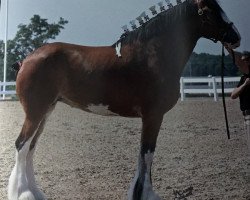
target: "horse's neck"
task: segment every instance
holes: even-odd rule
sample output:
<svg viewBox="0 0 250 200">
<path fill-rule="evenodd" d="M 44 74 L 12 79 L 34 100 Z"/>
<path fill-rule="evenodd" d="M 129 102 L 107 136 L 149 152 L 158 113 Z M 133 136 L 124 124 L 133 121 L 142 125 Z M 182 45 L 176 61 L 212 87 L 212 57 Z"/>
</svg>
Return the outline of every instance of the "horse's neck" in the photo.
<svg viewBox="0 0 250 200">
<path fill-rule="evenodd" d="M 164 50 L 165 52 L 166 53 L 172 55 L 172 64 L 175 64 L 181 66 L 179 67 L 184 67 L 184 66 L 188 60 L 199 38 L 197 32 L 189 30 L 184 30 L 180 31 L 170 35 L 166 35 L 165 44 L 162 44 L 166 46 Z"/>
<path fill-rule="evenodd" d="M 172 73 L 173 75 L 180 76 L 185 66 L 185 65 L 189 58 L 199 38 L 199 35 L 196 27 L 192 25 L 185 25 L 185 27 L 176 25 L 173 29 L 166 34 L 163 33 L 162 35 L 155 38 L 148 42 L 147 47 L 151 53 L 151 55 L 157 57 L 156 59 L 161 66 L 162 70 L 162 73 Z"/>
<path fill-rule="evenodd" d="M 186 7 L 179 7 L 180 10 L 176 10 L 172 18 L 168 16 L 165 18 L 167 26 L 164 27 L 164 22 L 162 20 L 163 26 L 158 29 L 163 31 L 154 38 L 151 38 L 146 45 L 149 49 L 154 49 L 149 52 L 153 52 L 152 54 L 158 55 L 159 60 L 163 60 L 158 62 L 165 66 L 169 68 L 171 67 L 175 68 L 175 72 L 178 76 L 182 73 L 183 69 L 191 54 L 197 42 L 200 37 L 200 23 L 195 10 L 192 5 L 190 6 L 187 1 Z"/>
</svg>

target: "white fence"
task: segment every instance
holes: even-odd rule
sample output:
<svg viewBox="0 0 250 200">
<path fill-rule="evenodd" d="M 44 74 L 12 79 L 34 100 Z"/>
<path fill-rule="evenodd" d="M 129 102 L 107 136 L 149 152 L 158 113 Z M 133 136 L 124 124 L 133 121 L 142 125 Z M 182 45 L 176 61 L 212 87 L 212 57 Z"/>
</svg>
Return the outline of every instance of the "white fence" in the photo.
<svg viewBox="0 0 250 200">
<path fill-rule="evenodd" d="M 185 98 L 187 93 L 188 94 L 194 95 L 193 94 L 201 95 L 208 94 L 209 96 L 213 96 L 215 101 L 219 100 L 218 99 L 218 95 L 222 93 L 221 86 L 221 78 L 219 77 L 199 77 L 201 78 L 195 77 L 181 77 L 180 82 L 180 90 L 181 98 L 182 102 Z M 0 82 L 0 100 L 7 99 L 16 94 L 15 87 L 16 83 L 14 82 L 5 82 L 7 83 Z M 241 78 L 237 77 L 226 77 L 224 78 L 225 86 L 225 93 L 230 94 Z"/>
<path fill-rule="evenodd" d="M 0 100 L 1 100 L 12 98 L 10 97 L 16 94 L 15 88 L 16 84 L 16 82 L 0 82 Z"/>
<path fill-rule="evenodd" d="M 214 95 L 213 96 L 215 101 L 218 101 L 218 95 L 222 93 L 221 84 L 221 78 L 219 77 L 199 77 L 201 78 L 193 77 L 188 78 L 186 77 L 181 77 L 180 82 L 180 88 L 181 100 L 183 101 L 185 98 L 186 94 L 207 94 L 210 96 Z M 224 78 L 225 94 L 230 94 L 237 85 L 240 79 L 240 77 L 226 77 Z"/>
</svg>

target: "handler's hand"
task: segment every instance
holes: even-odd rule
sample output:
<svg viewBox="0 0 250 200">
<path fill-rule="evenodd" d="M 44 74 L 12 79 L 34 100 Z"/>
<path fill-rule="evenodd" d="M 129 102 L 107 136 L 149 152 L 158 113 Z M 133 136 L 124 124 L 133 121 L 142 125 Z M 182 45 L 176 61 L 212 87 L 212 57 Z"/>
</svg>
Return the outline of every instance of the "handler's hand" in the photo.
<svg viewBox="0 0 250 200">
<path fill-rule="evenodd" d="M 250 78 L 247 78 L 245 81 L 244 85 L 250 85 Z"/>
</svg>

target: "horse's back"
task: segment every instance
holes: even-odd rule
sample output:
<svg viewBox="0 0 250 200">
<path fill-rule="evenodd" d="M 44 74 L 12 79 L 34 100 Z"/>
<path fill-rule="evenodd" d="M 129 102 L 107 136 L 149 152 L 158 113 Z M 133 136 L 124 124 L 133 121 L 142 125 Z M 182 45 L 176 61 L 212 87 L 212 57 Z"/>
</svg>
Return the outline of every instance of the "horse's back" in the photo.
<svg viewBox="0 0 250 200">
<path fill-rule="evenodd" d="M 96 47 L 82 46 L 73 44 L 63 43 L 50 43 L 52 44 L 47 44 L 37 49 L 29 55 L 23 60 L 21 68 L 17 76 L 17 85 L 21 84 L 26 79 L 33 79 L 35 82 L 37 79 L 44 78 L 54 77 L 54 80 L 61 78 L 65 79 L 68 77 L 66 73 L 71 73 L 74 71 L 76 74 L 87 73 L 97 70 L 98 66 L 100 69 L 104 64 L 103 60 L 99 54 L 105 54 L 104 57 L 111 53 L 112 49 L 111 47 Z M 102 65 L 98 64 L 102 62 Z"/>
</svg>

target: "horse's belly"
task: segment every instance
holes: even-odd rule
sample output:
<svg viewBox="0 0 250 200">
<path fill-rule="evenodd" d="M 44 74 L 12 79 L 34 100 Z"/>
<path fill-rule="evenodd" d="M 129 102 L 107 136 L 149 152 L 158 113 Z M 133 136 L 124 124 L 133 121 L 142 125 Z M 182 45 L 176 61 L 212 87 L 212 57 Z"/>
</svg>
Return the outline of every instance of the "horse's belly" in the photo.
<svg viewBox="0 0 250 200">
<path fill-rule="evenodd" d="M 63 98 L 63 99 L 59 100 L 73 107 L 75 107 L 90 113 L 96 114 L 104 116 L 113 116 L 132 117 L 140 117 L 142 116 L 141 111 L 141 107 L 137 105 L 132 104 L 127 102 L 122 101 L 124 102 L 109 103 L 105 102 L 105 103 L 101 101 L 97 103 L 91 102 L 81 101 Z"/>
<path fill-rule="evenodd" d="M 104 116 L 113 116 L 132 117 L 142 117 L 141 110 L 142 109 L 138 106 L 134 105 L 125 105 L 121 106 L 113 105 L 107 105 L 100 103 L 102 104 L 88 104 L 84 110 L 88 112 Z"/>
<path fill-rule="evenodd" d="M 111 111 L 109 107 L 109 105 L 99 104 L 90 104 L 86 106 L 85 111 L 96 114 L 106 116 L 119 116 L 119 114 Z"/>
</svg>

